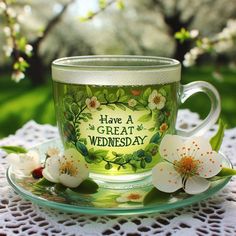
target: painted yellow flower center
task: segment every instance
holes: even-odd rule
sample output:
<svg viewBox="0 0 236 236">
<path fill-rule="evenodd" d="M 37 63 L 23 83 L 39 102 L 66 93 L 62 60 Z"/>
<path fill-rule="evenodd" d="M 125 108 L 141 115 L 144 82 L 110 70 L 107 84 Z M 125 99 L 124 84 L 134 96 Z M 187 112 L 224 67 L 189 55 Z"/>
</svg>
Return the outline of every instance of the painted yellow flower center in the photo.
<svg viewBox="0 0 236 236">
<path fill-rule="evenodd" d="M 131 193 L 127 198 L 130 200 L 136 200 L 141 198 L 141 195 L 137 193 Z"/>
<path fill-rule="evenodd" d="M 160 127 L 160 131 L 163 132 L 167 130 L 168 129 L 168 125 L 165 123 L 163 123 Z"/>
<path fill-rule="evenodd" d="M 66 161 L 62 163 L 60 167 L 60 173 L 62 174 L 66 174 L 72 176 L 76 176 L 78 173 L 78 169 L 77 169 L 72 161 Z"/>
<path fill-rule="evenodd" d="M 158 104 L 160 103 L 160 96 L 155 96 L 153 99 L 153 103 Z"/>
<path fill-rule="evenodd" d="M 176 171 L 180 173 L 181 175 L 188 176 L 192 176 L 197 174 L 198 169 L 199 161 L 194 159 L 194 157 L 190 156 L 183 156 L 179 161 L 175 161 L 174 164 Z"/>
</svg>

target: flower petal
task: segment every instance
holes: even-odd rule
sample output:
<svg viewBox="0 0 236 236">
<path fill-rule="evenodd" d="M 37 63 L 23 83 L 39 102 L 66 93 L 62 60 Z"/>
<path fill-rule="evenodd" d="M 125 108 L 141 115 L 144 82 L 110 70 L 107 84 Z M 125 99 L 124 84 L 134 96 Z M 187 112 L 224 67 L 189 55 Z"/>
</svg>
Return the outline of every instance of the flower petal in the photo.
<svg viewBox="0 0 236 236">
<path fill-rule="evenodd" d="M 157 105 L 156 103 L 156 108 L 160 110 L 161 109 L 165 106 L 166 98 L 159 94 L 160 98 L 160 101 Z"/>
<path fill-rule="evenodd" d="M 78 176 L 73 176 L 66 174 L 61 174 L 59 177 L 60 184 L 61 183 L 65 186 L 66 186 L 70 188 L 75 188 L 79 186 L 83 180 L 81 177 L 82 176 L 76 175 Z"/>
<path fill-rule="evenodd" d="M 151 101 L 148 105 L 148 107 L 152 110 L 154 110 L 156 107 L 157 106 L 153 103 Z"/>
<path fill-rule="evenodd" d="M 149 96 L 148 101 L 149 103 L 153 103 L 153 99 L 157 96 L 157 90 L 153 90 L 151 94 Z"/>
<path fill-rule="evenodd" d="M 64 153 L 64 157 L 68 160 L 68 159 L 75 160 L 80 160 L 82 164 L 83 163 L 87 163 L 84 161 L 84 158 L 77 150 L 73 148 L 68 148 L 70 149 L 66 149 Z"/>
<path fill-rule="evenodd" d="M 210 182 L 203 178 L 198 176 L 193 176 L 188 178 L 184 187 L 185 192 L 189 194 L 198 194 L 205 191 L 209 188 L 210 184 Z"/>
<path fill-rule="evenodd" d="M 59 183 L 59 177 L 58 179 L 51 176 L 51 175 L 48 170 L 49 169 L 43 169 L 42 173 L 43 177 L 47 179 L 49 181 L 55 183 Z"/>
<path fill-rule="evenodd" d="M 176 135 L 172 135 L 166 134 L 168 135 L 165 135 L 161 142 L 159 149 L 160 155 L 165 159 L 171 162 L 173 162 L 180 159 L 180 157 L 179 153 L 182 146 L 184 142 L 183 140 L 180 136 Z"/>
<path fill-rule="evenodd" d="M 172 164 L 166 162 L 162 162 L 158 164 L 152 169 L 152 182 L 155 187 L 160 190 L 164 192 L 168 192 L 169 193 L 174 192 L 179 189 L 183 187 L 182 183 L 182 179 L 180 175 L 177 173 Z"/>
<path fill-rule="evenodd" d="M 204 153 L 212 151 L 212 148 L 209 142 L 209 140 L 203 137 L 194 137 L 187 139 L 184 143 L 185 150 L 187 153 L 187 155 L 195 157 L 197 160 L 198 158 L 198 156 L 202 153 Z"/>
<path fill-rule="evenodd" d="M 59 182 L 59 176 L 60 162 L 60 158 L 58 156 L 54 156 L 52 157 L 51 157 L 46 160 L 45 167 L 42 173 L 45 178 L 52 182 L 57 183 Z"/>
<path fill-rule="evenodd" d="M 219 173 L 222 168 L 222 162 L 223 158 L 222 155 L 214 151 L 210 151 L 212 152 L 208 152 L 199 157 L 198 159 L 200 162 L 199 168 L 198 171 L 199 176 L 206 178 L 209 178 L 214 176 Z"/>
</svg>

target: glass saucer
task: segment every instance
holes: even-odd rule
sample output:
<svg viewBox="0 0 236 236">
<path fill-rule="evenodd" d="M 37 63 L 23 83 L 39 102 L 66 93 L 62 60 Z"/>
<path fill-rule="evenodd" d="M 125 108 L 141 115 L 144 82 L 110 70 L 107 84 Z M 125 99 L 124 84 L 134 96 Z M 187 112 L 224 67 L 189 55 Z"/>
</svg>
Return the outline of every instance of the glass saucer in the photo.
<svg viewBox="0 0 236 236">
<path fill-rule="evenodd" d="M 158 212 L 162 212 L 196 203 L 204 199 L 208 198 L 221 189 L 229 182 L 230 178 L 221 179 L 213 182 L 208 190 L 198 195 L 189 195 L 179 191 L 173 194 L 168 198 L 158 200 L 149 205 L 143 205 L 142 203 L 141 196 L 145 195 L 152 188 L 152 184 L 144 184 L 130 185 L 132 188 L 127 188 L 128 183 L 124 185 L 123 189 L 120 185 L 118 189 L 116 185 L 107 187 L 99 184 L 98 192 L 93 194 L 83 194 L 74 192 L 68 189 L 65 191 L 58 193 L 54 192 L 53 187 L 35 187 L 36 180 L 31 177 L 19 175 L 12 172 L 11 166 L 7 171 L 7 180 L 14 190 L 23 197 L 39 205 L 46 207 L 54 208 L 64 212 L 65 212 L 100 215 L 124 215 L 141 214 Z M 43 162 L 46 150 L 50 147 L 57 147 L 62 149 L 62 146 L 59 140 L 52 140 L 52 141 L 38 145 L 34 149 L 38 150 Z M 232 167 L 231 163 L 225 155 L 223 155 L 223 166 L 228 167 Z"/>
</svg>

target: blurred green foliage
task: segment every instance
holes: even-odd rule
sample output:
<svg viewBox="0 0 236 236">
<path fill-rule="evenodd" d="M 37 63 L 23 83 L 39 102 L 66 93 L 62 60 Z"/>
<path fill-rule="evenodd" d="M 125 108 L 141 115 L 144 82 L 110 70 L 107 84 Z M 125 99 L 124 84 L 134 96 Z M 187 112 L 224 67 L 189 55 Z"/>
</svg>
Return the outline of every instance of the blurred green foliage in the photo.
<svg viewBox="0 0 236 236">
<path fill-rule="evenodd" d="M 9 75 L 0 75 L 0 138 L 1 138 L 13 133 L 28 121 L 32 119 L 41 124 L 48 123 L 54 125 L 56 124 L 53 104 L 52 85 L 50 81 L 45 85 L 37 87 L 32 87 L 29 80 L 25 80 L 17 84 L 9 79 Z M 221 96 L 222 102 L 222 111 L 221 116 L 228 125 L 228 129 L 236 126 L 236 108 L 235 101 L 236 95 L 235 91 L 236 87 L 236 73 L 225 68 L 221 70 L 225 80 L 221 81 L 215 80 L 212 76 L 212 67 L 193 67 L 195 68 L 185 69 L 183 72 L 182 84 L 188 83 L 192 81 L 201 80 L 207 81 L 213 84 L 218 90 Z M 188 108 L 193 111 L 199 113 L 202 119 L 206 116 L 210 108 L 210 103 L 205 94 L 197 94 L 187 100 L 180 108 Z"/>
</svg>

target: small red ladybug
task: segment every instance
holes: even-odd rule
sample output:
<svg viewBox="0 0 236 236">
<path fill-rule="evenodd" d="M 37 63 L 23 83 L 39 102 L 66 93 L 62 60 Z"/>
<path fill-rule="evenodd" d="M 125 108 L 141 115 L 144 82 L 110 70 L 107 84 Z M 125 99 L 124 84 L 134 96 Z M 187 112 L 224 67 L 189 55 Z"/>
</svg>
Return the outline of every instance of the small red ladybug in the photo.
<svg viewBox="0 0 236 236">
<path fill-rule="evenodd" d="M 37 168 L 32 171 L 32 175 L 34 179 L 39 179 L 43 177 L 42 173 L 43 169 L 43 167 L 39 167 Z"/>
</svg>

